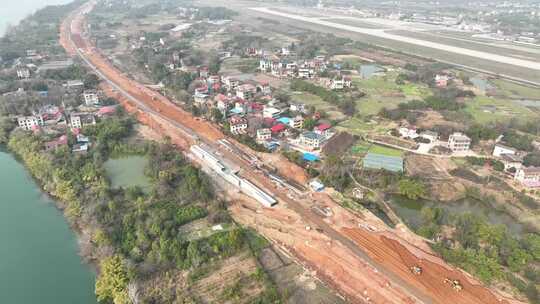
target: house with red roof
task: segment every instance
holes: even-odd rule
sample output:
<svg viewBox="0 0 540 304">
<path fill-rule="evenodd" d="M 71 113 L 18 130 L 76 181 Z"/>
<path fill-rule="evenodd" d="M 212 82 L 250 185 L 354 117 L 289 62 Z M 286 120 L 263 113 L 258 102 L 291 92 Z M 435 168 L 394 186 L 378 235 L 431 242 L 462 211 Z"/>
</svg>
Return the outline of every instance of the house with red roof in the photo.
<svg viewBox="0 0 540 304">
<path fill-rule="evenodd" d="M 270 128 L 271 132 L 274 134 L 279 134 L 286 130 L 286 125 L 282 123 L 278 123 Z"/>
<path fill-rule="evenodd" d="M 66 135 L 63 135 L 58 138 L 54 140 L 50 141 L 44 143 L 45 149 L 46 151 L 50 151 L 58 149 L 60 147 L 69 145 L 68 144 L 68 139 Z"/>
<path fill-rule="evenodd" d="M 330 137 L 333 132 L 332 131 L 332 127 L 330 124 L 324 123 L 322 123 L 320 124 L 314 128 L 314 132 L 318 134 L 327 138 Z"/>
</svg>

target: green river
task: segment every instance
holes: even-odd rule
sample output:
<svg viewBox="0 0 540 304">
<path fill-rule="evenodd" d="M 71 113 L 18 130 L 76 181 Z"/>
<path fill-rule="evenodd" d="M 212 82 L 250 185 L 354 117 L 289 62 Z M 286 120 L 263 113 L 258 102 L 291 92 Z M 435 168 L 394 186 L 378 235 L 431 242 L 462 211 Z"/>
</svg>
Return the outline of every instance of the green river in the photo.
<svg viewBox="0 0 540 304">
<path fill-rule="evenodd" d="M 13 304 L 78 304 L 97 303 L 93 292 L 95 276 L 89 265 L 83 264 L 78 254 L 78 247 L 76 237 L 60 211 L 55 206 L 53 201 L 44 194 L 22 165 L 11 154 L 0 151 L 0 219 L 0 303 Z"/>
</svg>

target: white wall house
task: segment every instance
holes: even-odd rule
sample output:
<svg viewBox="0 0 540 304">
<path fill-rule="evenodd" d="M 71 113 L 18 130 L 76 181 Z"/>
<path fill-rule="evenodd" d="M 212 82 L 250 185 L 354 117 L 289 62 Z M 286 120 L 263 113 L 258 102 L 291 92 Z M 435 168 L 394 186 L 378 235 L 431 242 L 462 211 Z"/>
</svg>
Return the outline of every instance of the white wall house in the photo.
<svg viewBox="0 0 540 304">
<path fill-rule="evenodd" d="M 501 157 L 504 154 L 508 154 L 515 155 L 517 151 L 516 149 L 499 144 L 496 144 L 493 151 L 493 156 L 497 157 Z"/>
<path fill-rule="evenodd" d="M 30 116 L 18 117 L 17 120 L 19 127 L 25 130 L 32 130 L 37 127 L 41 126 L 44 124 L 43 117 L 40 115 L 32 115 L 34 116 Z"/>
<path fill-rule="evenodd" d="M 458 132 L 456 132 L 449 136 L 448 145 L 449 149 L 450 149 L 454 152 L 462 152 L 467 151 L 470 149 L 471 139 L 467 136 L 465 134 Z"/>
</svg>

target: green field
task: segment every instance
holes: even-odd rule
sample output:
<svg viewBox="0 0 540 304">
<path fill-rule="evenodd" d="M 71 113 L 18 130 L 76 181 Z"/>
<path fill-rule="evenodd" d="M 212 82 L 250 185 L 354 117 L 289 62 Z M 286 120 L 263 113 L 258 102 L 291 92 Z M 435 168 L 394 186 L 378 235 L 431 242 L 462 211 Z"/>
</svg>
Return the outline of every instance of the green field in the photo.
<svg viewBox="0 0 540 304">
<path fill-rule="evenodd" d="M 500 79 L 496 79 L 491 82 L 496 85 L 500 93 L 508 97 L 513 98 L 538 99 L 540 99 L 540 89 L 525 86 L 510 82 L 505 80 Z"/>
<path fill-rule="evenodd" d="M 302 103 L 308 106 L 313 106 L 319 111 L 327 114 L 329 119 L 336 120 L 340 120 L 346 117 L 337 107 L 323 100 L 319 97 L 315 95 L 309 93 L 301 92 L 293 92 L 291 95 L 291 100 L 295 102 Z"/>
<path fill-rule="evenodd" d="M 393 109 L 397 107 L 398 104 L 416 99 L 422 99 L 432 94 L 431 91 L 427 86 L 410 83 L 402 85 L 399 85 L 394 82 L 399 72 L 389 72 L 383 76 L 375 76 L 368 79 L 362 79 L 358 77 L 353 78 L 354 85 L 367 94 L 366 96 L 357 100 L 357 108 L 360 115 L 365 116 L 376 115 L 383 108 Z"/>
<path fill-rule="evenodd" d="M 366 142 L 360 142 L 353 146 L 352 151 L 355 154 L 364 154 L 369 152 L 383 155 L 387 156 L 391 156 L 400 157 L 403 155 L 403 151 L 395 149 L 382 146 L 381 145 L 373 144 Z"/>
<path fill-rule="evenodd" d="M 385 124 L 374 122 L 367 122 L 362 118 L 354 117 L 341 122 L 337 125 L 336 129 L 340 131 L 346 131 L 352 134 L 357 135 L 364 135 L 367 133 L 371 133 L 382 134 L 388 132 L 390 128 Z"/>
<path fill-rule="evenodd" d="M 474 119 L 479 123 L 487 123 L 499 121 L 507 121 L 513 118 L 517 118 L 521 120 L 525 120 L 540 119 L 540 115 L 532 110 L 509 100 L 504 100 L 482 96 L 478 96 L 473 99 L 467 101 L 465 111 L 471 114 Z"/>
</svg>

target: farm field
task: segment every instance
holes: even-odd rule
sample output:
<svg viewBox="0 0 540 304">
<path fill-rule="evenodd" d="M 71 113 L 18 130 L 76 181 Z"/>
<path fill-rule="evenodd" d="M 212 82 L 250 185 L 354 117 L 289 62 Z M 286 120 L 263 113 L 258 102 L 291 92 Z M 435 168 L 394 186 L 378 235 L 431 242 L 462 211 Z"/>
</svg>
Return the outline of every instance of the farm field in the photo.
<svg viewBox="0 0 540 304">
<path fill-rule="evenodd" d="M 536 99 L 540 99 L 540 89 L 525 86 L 514 83 L 500 79 L 495 79 L 490 81 L 497 87 L 499 92 L 506 96 L 510 98 L 515 98 Z"/>
<path fill-rule="evenodd" d="M 319 97 L 315 95 L 309 93 L 299 92 L 292 92 L 291 98 L 293 102 L 303 103 L 308 106 L 313 106 L 319 111 L 327 114 L 329 119 L 336 120 L 340 120 L 346 117 L 337 107 L 323 100 Z"/>
<path fill-rule="evenodd" d="M 477 122 L 482 124 L 500 121 L 508 121 L 509 119 L 516 118 L 523 120 L 540 119 L 540 115 L 527 107 L 519 104 L 510 100 L 504 100 L 481 96 L 476 97 L 467 101 L 465 111 L 471 115 Z"/>
<path fill-rule="evenodd" d="M 353 146 L 352 151 L 355 154 L 359 154 L 374 153 L 383 155 L 388 156 L 400 157 L 403 156 L 403 151 L 375 144 L 370 144 L 372 143 L 362 141 Z"/>
<path fill-rule="evenodd" d="M 352 134 L 362 136 L 368 133 L 372 133 L 383 134 L 387 132 L 391 129 L 390 125 L 381 124 L 381 123 L 373 121 L 366 121 L 360 117 L 353 117 L 343 121 L 339 123 L 336 127 L 337 130 L 342 131 L 346 131 Z"/>
</svg>

